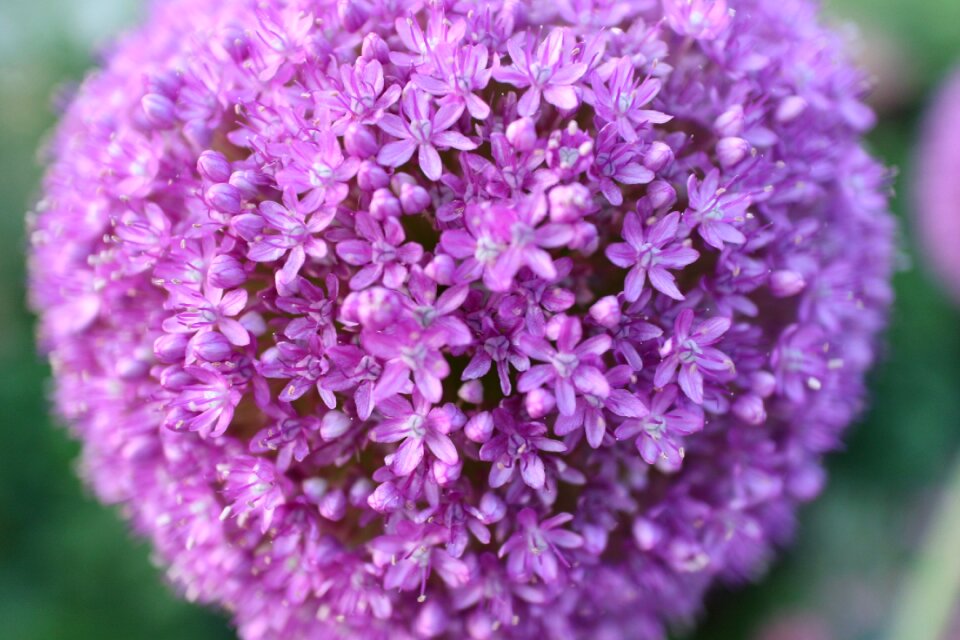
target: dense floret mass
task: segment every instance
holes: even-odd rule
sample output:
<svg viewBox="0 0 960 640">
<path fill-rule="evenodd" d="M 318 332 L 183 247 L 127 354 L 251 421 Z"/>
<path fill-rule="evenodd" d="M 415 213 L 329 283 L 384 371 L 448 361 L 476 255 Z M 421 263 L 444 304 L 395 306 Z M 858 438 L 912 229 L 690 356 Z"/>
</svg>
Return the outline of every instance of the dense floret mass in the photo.
<svg viewBox="0 0 960 640">
<path fill-rule="evenodd" d="M 790 532 L 793 510 L 823 485 L 821 460 L 858 412 L 890 298 L 893 226 L 887 207 L 888 174 L 859 145 L 873 117 L 860 100 L 865 86 L 807 0 L 175 0 L 155 4 L 144 27 L 119 42 L 73 97 L 51 146 L 44 196 L 32 214 L 31 289 L 54 374 L 56 406 L 83 442 L 83 473 L 103 500 L 120 505 L 186 597 L 226 608 L 244 639 L 655 639 L 696 611 L 710 583 L 751 577 Z"/>
</svg>

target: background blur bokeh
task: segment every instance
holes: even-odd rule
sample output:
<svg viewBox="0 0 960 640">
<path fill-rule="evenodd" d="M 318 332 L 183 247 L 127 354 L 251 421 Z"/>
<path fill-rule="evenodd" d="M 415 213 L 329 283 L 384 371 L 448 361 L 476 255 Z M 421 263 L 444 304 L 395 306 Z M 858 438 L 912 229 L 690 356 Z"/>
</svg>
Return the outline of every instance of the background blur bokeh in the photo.
<svg viewBox="0 0 960 640">
<path fill-rule="evenodd" d="M 922 544 L 960 450 L 960 317 L 928 275 L 912 236 L 909 212 L 910 154 L 924 106 L 938 83 L 960 59 L 960 0 L 827 0 L 830 18 L 859 41 L 858 54 L 878 78 L 874 102 L 882 122 L 870 138 L 873 151 L 899 170 L 895 206 L 902 219 L 903 268 L 896 280 L 897 299 L 885 361 L 873 376 L 873 408 L 847 439 L 848 450 L 830 458 L 831 482 L 820 500 L 800 512 L 797 544 L 781 555 L 762 584 L 735 590 L 719 590 L 710 598 L 705 618 L 693 637 L 699 640 L 865 640 L 887 638 L 903 602 L 926 601 L 923 590 L 939 586 L 928 578 L 939 558 Z M 81 78 L 111 34 L 137 21 L 140 0 L 0 0 L 0 409 L 3 415 L 3 437 L 0 441 L 0 637 L 14 640 L 155 639 L 202 640 L 233 637 L 224 618 L 175 599 L 151 563 L 147 546 L 129 538 L 118 513 L 95 504 L 72 471 L 78 447 L 46 414 L 46 368 L 34 352 L 31 318 L 24 308 L 23 214 L 35 196 L 41 169 L 37 153 L 54 122 L 56 95 Z M 910 634 L 893 640 L 934 640 L 916 626 Z"/>
</svg>

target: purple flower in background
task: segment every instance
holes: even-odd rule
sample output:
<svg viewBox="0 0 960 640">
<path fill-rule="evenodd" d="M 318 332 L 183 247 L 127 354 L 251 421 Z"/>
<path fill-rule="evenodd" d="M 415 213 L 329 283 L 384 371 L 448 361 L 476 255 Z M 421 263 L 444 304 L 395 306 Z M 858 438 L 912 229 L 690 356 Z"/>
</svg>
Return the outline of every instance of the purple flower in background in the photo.
<svg viewBox="0 0 960 640">
<path fill-rule="evenodd" d="M 302 204 L 291 191 L 286 191 L 282 204 L 272 201 L 264 201 L 259 208 L 261 221 L 252 214 L 245 214 L 249 221 L 245 223 L 250 241 L 247 257 L 254 262 L 272 262 L 287 256 L 282 268 L 277 273 L 277 284 L 288 285 L 297 277 L 307 258 L 322 259 L 328 254 L 327 242 L 316 236 L 330 225 L 336 211 L 331 208 L 323 208 L 316 212 L 304 211 Z M 274 232 L 270 234 L 263 233 L 268 229 Z"/>
<path fill-rule="evenodd" d="M 712 40 L 718 38 L 730 24 L 734 15 L 733 9 L 729 9 L 726 0 L 669 0 L 663 3 L 665 16 L 671 28 L 680 34 L 701 40 Z"/>
<path fill-rule="evenodd" d="M 913 194 L 916 205 L 915 214 L 924 248 L 920 255 L 928 260 L 956 301 L 960 301 L 960 254 L 957 250 L 957 242 L 960 237 L 960 182 L 957 178 L 960 173 L 960 147 L 957 143 L 955 122 L 960 113 L 960 73 L 955 71 L 941 89 L 923 125 L 923 132 L 917 155 L 917 166 L 913 181 Z"/>
<path fill-rule="evenodd" d="M 757 575 L 761 560 L 786 541 L 792 511 L 819 489 L 822 457 L 864 404 L 864 383 L 891 300 L 894 225 L 887 208 L 890 174 L 861 148 L 860 136 L 873 117 L 862 103 L 863 77 L 845 61 L 839 38 L 821 27 L 810 0 L 612 0 L 405 2 L 397 0 L 171 0 L 153 4 L 146 26 L 121 40 L 77 91 L 50 146 L 43 196 L 29 217 L 31 305 L 39 312 L 39 345 L 52 359 L 56 409 L 83 442 L 83 474 L 103 501 L 119 504 L 182 594 L 227 611 L 243 640 L 604 639 L 663 640 L 671 623 L 695 616 L 710 585 L 729 576 Z M 928 213 L 951 213 L 946 177 L 949 148 L 927 163 Z"/>
<path fill-rule="evenodd" d="M 519 269 L 526 267 L 545 280 L 551 281 L 556 277 L 557 271 L 548 249 L 559 247 L 569 242 L 574 235 L 569 225 L 548 222 L 541 225 L 548 213 L 547 202 L 540 192 L 510 207 L 499 205 L 469 207 L 465 215 L 466 228 L 444 231 L 440 245 L 452 258 L 464 260 L 458 275 L 468 281 L 475 280 L 482 275 L 484 284 L 492 290 L 500 292 L 509 290 Z"/>
<path fill-rule="evenodd" d="M 343 114 L 337 121 L 344 130 L 349 123 L 354 122 L 364 125 L 375 125 L 382 117 L 386 110 L 395 104 L 400 99 L 401 87 L 397 84 L 391 84 L 386 90 L 382 64 L 377 59 L 360 59 L 353 65 L 345 64 L 341 66 L 339 79 L 335 76 L 330 79 L 338 89 L 324 91 L 321 95 L 322 102 L 335 113 Z"/>
<path fill-rule="evenodd" d="M 488 67 L 489 54 L 487 48 L 481 45 L 475 45 L 448 50 L 440 49 L 435 57 L 435 70 L 429 74 L 418 73 L 412 77 L 416 86 L 430 94 L 447 98 L 447 101 L 464 105 L 471 116 L 479 120 L 485 120 L 490 115 L 490 106 L 475 93 L 485 89 L 498 65 L 498 59 L 494 57 L 494 67 Z"/>
</svg>

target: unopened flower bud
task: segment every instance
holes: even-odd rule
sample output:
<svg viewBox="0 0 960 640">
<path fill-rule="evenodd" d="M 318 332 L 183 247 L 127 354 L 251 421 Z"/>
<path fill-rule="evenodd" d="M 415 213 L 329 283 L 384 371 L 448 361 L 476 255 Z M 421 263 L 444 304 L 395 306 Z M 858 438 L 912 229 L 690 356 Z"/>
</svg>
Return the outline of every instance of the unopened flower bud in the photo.
<svg viewBox="0 0 960 640">
<path fill-rule="evenodd" d="M 342 489 L 337 488 L 329 491 L 321 497 L 318 503 L 318 512 L 326 519 L 335 522 L 342 520 L 346 512 L 346 497 Z"/>
<path fill-rule="evenodd" d="M 389 184 L 389 176 L 382 166 L 373 161 L 367 160 L 360 164 L 357 176 L 357 182 L 359 187 L 364 191 L 372 192 L 377 189 L 386 188 Z"/>
<path fill-rule="evenodd" d="M 590 191 L 585 185 L 576 183 L 568 185 L 561 185 L 553 188 L 549 193 L 549 203 L 550 219 L 555 222 L 575 222 L 581 219 L 589 209 L 592 198 Z"/>
<path fill-rule="evenodd" d="M 149 124 L 156 129 L 167 129 L 173 126 L 176 121 L 175 105 L 171 100 L 162 94 L 155 93 L 151 93 L 144 96 L 141 100 L 141 106 Z"/>
<path fill-rule="evenodd" d="M 612 328 L 617 326 L 621 319 L 621 306 L 617 296 L 610 295 L 602 298 L 596 302 L 590 307 L 589 314 L 600 325 L 607 328 Z"/>
<path fill-rule="evenodd" d="M 417 615 L 413 627 L 417 638 L 425 638 L 423 639 L 435 638 L 444 633 L 449 625 L 449 618 L 445 609 L 440 603 L 435 600 L 427 600 L 417 611 Z"/>
<path fill-rule="evenodd" d="M 440 486 L 446 486 L 460 478 L 462 470 L 462 462 L 459 461 L 454 465 L 447 464 L 439 460 L 434 460 L 432 467 L 433 477 Z"/>
<path fill-rule="evenodd" d="M 654 548 L 663 537 L 663 528 L 647 518 L 636 518 L 633 524 L 632 531 L 634 539 L 640 549 L 644 551 L 648 551 Z"/>
<path fill-rule="evenodd" d="M 219 183 L 228 181 L 231 175 L 231 167 L 229 162 L 223 154 L 219 152 L 211 150 L 206 150 L 200 154 L 197 163 L 197 167 L 198 171 L 202 177 L 213 182 Z"/>
<path fill-rule="evenodd" d="M 390 51 L 389 47 L 383 39 L 375 33 L 368 33 L 364 38 L 362 43 L 361 52 L 362 57 L 368 59 L 374 59 L 383 64 L 389 63 L 390 59 L 389 57 Z"/>
<path fill-rule="evenodd" d="M 369 12 L 365 6 L 355 0 L 338 0 L 337 5 L 337 13 L 345 30 L 350 33 L 354 33 L 363 27 L 369 17 Z"/>
<path fill-rule="evenodd" d="M 189 334 L 175 333 L 173 334 L 166 334 L 156 339 L 154 343 L 154 356 L 161 362 L 165 364 L 172 364 L 183 360 L 189 340 Z"/>
<path fill-rule="evenodd" d="M 374 191 L 370 206 L 370 212 L 373 217 L 379 220 L 386 220 L 387 218 L 398 217 L 402 214 L 402 206 L 400 201 L 388 188 L 381 188 Z"/>
<path fill-rule="evenodd" d="M 378 151 L 380 147 L 375 134 L 370 128 L 356 123 L 351 123 L 344 134 L 344 148 L 350 154 L 359 158 L 365 159 L 374 156 Z"/>
<path fill-rule="evenodd" d="M 374 510 L 381 513 L 387 513 L 395 511 L 403 506 L 403 501 L 402 497 L 394 484 L 389 482 L 380 485 L 367 497 L 367 504 Z"/>
<path fill-rule="evenodd" d="M 668 207 L 676 202 L 677 195 L 675 189 L 668 182 L 661 180 L 655 180 L 648 185 L 647 190 L 647 197 L 653 209 L 659 209 Z"/>
<path fill-rule="evenodd" d="M 731 167 L 742 161 L 750 152 L 752 147 L 748 141 L 738 137 L 725 137 L 718 141 L 716 148 L 716 153 L 722 167 Z"/>
<path fill-rule="evenodd" d="M 484 395 L 483 386 L 479 380 L 471 380 L 462 384 L 458 391 L 458 397 L 465 402 L 477 405 L 482 404 Z"/>
<path fill-rule="evenodd" d="M 221 362 L 229 359 L 233 352 L 233 348 L 230 342 L 220 333 L 216 331 L 209 331 L 196 334 L 190 341 L 187 352 L 195 357 L 207 362 Z"/>
<path fill-rule="evenodd" d="M 321 420 L 320 434 L 322 439 L 326 441 L 331 441 L 338 438 L 348 431 L 351 425 L 351 421 L 350 417 L 338 410 L 330 410 L 325 414 Z"/>
<path fill-rule="evenodd" d="M 432 203 L 429 192 L 420 185 L 402 184 L 400 191 L 400 202 L 404 214 L 408 215 L 412 215 L 420 213 L 426 210 Z"/>
<path fill-rule="evenodd" d="M 795 95 L 783 98 L 777 107 L 775 114 L 775 118 L 778 122 L 785 123 L 792 121 L 801 115 L 807 109 L 807 102 L 804 98 Z"/>
<path fill-rule="evenodd" d="M 207 277 L 210 284 L 221 289 L 231 289 L 241 285 L 246 281 L 247 276 L 240 261 L 236 258 L 229 254 L 218 254 L 211 262 L 208 270 Z"/>
<path fill-rule="evenodd" d="M 746 423 L 752 425 L 760 425 L 766 421 L 766 413 L 763 401 L 758 395 L 750 393 L 739 396 L 734 403 L 732 408 L 733 414 Z"/>
<path fill-rule="evenodd" d="M 779 297 L 788 297 L 793 296 L 803 291 L 806 285 L 804 278 L 800 273 L 790 270 L 777 270 L 772 273 L 770 277 L 770 289 L 774 296 Z"/>
<path fill-rule="evenodd" d="M 713 127 L 715 132 L 722 137 L 728 137 L 739 136 L 743 130 L 744 116 L 744 112 L 741 105 L 733 105 L 715 119 Z"/>
<path fill-rule="evenodd" d="M 533 419 L 537 419 L 546 415 L 552 411 L 556 404 L 556 400 L 552 393 L 543 389 L 535 389 L 525 395 L 524 402 L 525 409 Z"/>
<path fill-rule="evenodd" d="M 672 148 L 664 142 L 658 141 L 652 142 L 643 159 L 643 165 L 648 169 L 654 172 L 658 172 L 670 164 L 674 159 L 674 153 Z"/>
<path fill-rule="evenodd" d="M 494 427 L 492 417 L 489 412 L 485 411 L 477 414 L 468 420 L 464 428 L 464 433 L 472 442 L 483 443 L 490 439 Z"/>
<path fill-rule="evenodd" d="M 242 207 L 242 195 L 239 189 L 227 183 L 217 183 L 208 188 L 205 194 L 207 202 L 213 209 L 222 213 L 229 214 L 236 214 L 240 212 Z"/>
<path fill-rule="evenodd" d="M 523 152 L 530 151 L 535 148 L 537 141 L 536 125 L 533 119 L 526 117 L 512 121 L 506 130 L 506 136 L 511 145 L 519 151 Z"/>
<path fill-rule="evenodd" d="M 750 377 L 751 386 L 751 390 L 761 398 L 766 398 L 772 395 L 776 389 L 776 377 L 770 372 L 761 370 L 753 373 Z"/>
<path fill-rule="evenodd" d="M 250 198 L 256 196 L 262 186 L 268 182 L 265 176 L 260 172 L 255 170 L 239 170 L 232 173 L 229 178 L 229 184 L 239 189 L 244 196 Z"/>
</svg>

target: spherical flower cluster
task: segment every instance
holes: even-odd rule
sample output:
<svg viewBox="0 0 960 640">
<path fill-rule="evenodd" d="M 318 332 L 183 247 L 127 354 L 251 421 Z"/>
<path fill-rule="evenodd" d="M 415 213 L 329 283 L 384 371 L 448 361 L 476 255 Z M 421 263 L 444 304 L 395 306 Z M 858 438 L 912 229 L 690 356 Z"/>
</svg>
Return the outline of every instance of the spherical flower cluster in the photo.
<svg viewBox="0 0 960 640">
<path fill-rule="evenodd" d="M 84 443 L 83 473 L 104 501 L 119 503 L 187 598 L 225 607 L 244 639 L 652 639 L 697 610 L 706 586 L 754 575 L 773 546 L 788 536 L 795 505 L 816 495 L 823 481 L 820 461 L 857 413 L 889 301 L 893 224 L 886 208 L 887 173 L 858 146 L 872 116 L 859 100 L 865 85 L 805 0 L 174 0 L 156 4 L 145 27 L 120 42 L 79 89 L 52 144 L 45 194 L 32 217 L 31 289 L 54 372 L 56 406 Z"/>
<path fill-rule="evenodd" d="M 960 183 L 960 135 L 956 124 L 960 119 L 960 71 L 956 71 L 940 90 L 926 119 L 917 156 L 917 165 L 913 182 L 916 220 L 924 255 L 954 299 L 960 303 Z"/>
</svg>

